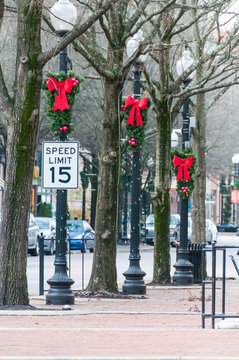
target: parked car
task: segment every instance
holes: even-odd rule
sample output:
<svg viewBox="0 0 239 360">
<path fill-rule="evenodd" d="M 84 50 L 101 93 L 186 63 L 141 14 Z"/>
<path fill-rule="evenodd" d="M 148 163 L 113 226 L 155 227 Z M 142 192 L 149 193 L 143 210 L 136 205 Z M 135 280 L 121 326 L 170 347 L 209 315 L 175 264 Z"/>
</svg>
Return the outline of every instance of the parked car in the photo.
<svg viewBox="0 0 239 360">
<path fill-rule="evenodd" d="M 39 228 L 36 222 L 35 218 L 32 213 L 29 214 L 28 223 L 28 253 L 30 253 L 32 257 L 33 256 L 38 256 L 39 252 L 39 248 L 38 237 L 40 234 Z"/>
<path fill-rule="evenodd" d="M 179 236 L 180 220 L 180 215 L 176 214 L 171 214 L 170 217 L 170 244 L 173 246 L 177 240 Z M 146 235 L 146 243 L 152 245 L 154 244 L 154 214 L 152 214 L 148 216 L 146 220 L 146 227 L 145 231 Z"/>
<path fill-rule="evenodd" d="M 218 232 L 236 232 L 238 227 L 237 225 L 231 224 L 221 224 L 219 223 L 216 225 Z"/>
<path fill-rule="evenodd" d="M 44 240 L 44 252 L 49 255 L 53 255 L 55 251 L 56 243 L 55 234 L 56 220 L 48 217 L 36 217 L 35 219 L 39 227 L 40 234 L 43 234 Z"/>
<path fill-rule="evenodd" d="M 81 250 L 81 252 L 86 252 L 87 248 L 90 252 L 94 252 L 94 231 L 86 220 L 67 220 L 67 227 L 70 239 L 70 249 L 79 250 Z"/>
<path fill-rule="evenodd" d="M 146 226 L 145 230 L 146 238 L 145 242 L 150 245 L 153 245 L 154 243 L 154 214 L 151 214 L 147 217 L 146 222 Z"/>
<path fill-rule="evenodd" d="M 208 219 L 206 219 L 206 241 L 209 245 L 210 244 L 213 242 L 217 242 L 217 238 L 218 234 L 217 227 L 212 220 Z"/>
<path fill-rule="evenodd" d="M 171 246 L 175 246 L 176 242 L 179 242 L 180 232 L 180 215 L 178 214 L 171 214 L 170 217 L 170 244 Z"/>
</svg>

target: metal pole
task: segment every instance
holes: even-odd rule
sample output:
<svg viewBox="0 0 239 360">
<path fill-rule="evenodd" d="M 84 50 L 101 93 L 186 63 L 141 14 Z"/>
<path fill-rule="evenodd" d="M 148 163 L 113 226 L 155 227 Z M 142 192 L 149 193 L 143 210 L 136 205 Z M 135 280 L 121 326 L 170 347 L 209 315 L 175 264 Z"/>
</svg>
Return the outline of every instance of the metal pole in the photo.
<svg viewBox="0 0 239 360">
<path fill-rule="evenodd" d="M 129 166 L 128 162 L 129 160 L 129 156 L 127 152 L 126 151 L 124 158 L 125 163 L 125 167 L 124 186 L 124 209 L 123 228 L 123 234 L 122 239 L 126 242 L 128 242 L 128 190 L 129 186 L 128 181 Z"/>
<path fill-rule="evenodd" d="M 42 232 L 41 234 L 38 238 L 39 244 L 39 295 L 44 295 L 44 238 Z"/>
<path fill-rule="evenodd" d="M 140 151 L 134 151 L 133 154 L 132 184 L 131 214 L 131 230 L 130 249 L 130 253 L 129 257 L 130 265 L 127 271 L 122 274 L 126 277 L 126 279 L 122 287 L 123 293 L 128 294 L 146 294 L 146 286 L 144 282 L 143 278 L 146 274 L 140 267 L 140 260 L 141 258 L 139 250 L 140 230 L 140 196 L 141 190 L 140 167 Z M 140 86 L 141 64 L 137 61 L 134 68 L 134 94 L 135 98 L 140 96 Z"/>
<path fill-rule="evenodd" d="M 212 323 L 212 327 L 214 330 L 215 326 L 215 319 L 216 301 L 216 254 L 215 243 L 212 243 L 212 320 L 211 318 Z"/>
<path fill-rule="evenodd" d="M 226 305 L 225 301 L 226 281 L 226 249 L 223 249 L 223 268 L 222 285 L 222 314 L 225 314 L 225 303 Z M 222 319 L 224 319 L 223 317 Z"/>
<path fill-rule="evenodd" d="M 74 294 L 72 293 L 71 286 L 74 282 L 68 275 L 67 272 L 66 244 L 67 242 L 66 232 L 67 210 L 67 190 L 57 190 L 56 199 L 56 242 L 55 263 L 54 261 L 55 268 L 55 272 L 52 278 L 51 278 L 46 282 L 51 286 L 46 297 L 46 304 L 56 304 L 60 305 L 69 304 L 74 304 Z M 60 52 L 60 62 L 59 71 L 63 71 L 67 74 L 67 47 Z M 59 36 L 63 36 L 67 33 L 64 31 L 62 32 L 58 32 Z M 66 140 L 66 136 L 64 135 L 60 138 L 61 142 Z"/>
<path fill-rule="evenodd" d="M 188 198 L 184 199 L 181 199 L 181 211 L 180 234 L 180 246 L 178 252 L 178 257 L 177 261 L 174 265 L 175 269 L 176 269 L 173 277 L 173 282 L 177 285 L 190 285 L 194 283 L 194 279 L 192 271 L 193 266 L 189 260 L 188 239 Z M 182 150 L 184 150 L 190 146 L 189 135 L 189 103 L 190 101 L 188 97 L 184 102 L 183 109 L 183 116 L 182 139 Z M 190 81 L 190 80 L 184 82 L 184 89 Z"/>
<path fill-rule="evenodd" d="M 83 171 L 82 184 L 83 190 L 82 207 L 82 220 L 85 220 L 85 216 L 86 200 L 86 171 L 87 167 L 86 164 L 86 160 L 84 157 L 83 162 Z"/>
</svg>

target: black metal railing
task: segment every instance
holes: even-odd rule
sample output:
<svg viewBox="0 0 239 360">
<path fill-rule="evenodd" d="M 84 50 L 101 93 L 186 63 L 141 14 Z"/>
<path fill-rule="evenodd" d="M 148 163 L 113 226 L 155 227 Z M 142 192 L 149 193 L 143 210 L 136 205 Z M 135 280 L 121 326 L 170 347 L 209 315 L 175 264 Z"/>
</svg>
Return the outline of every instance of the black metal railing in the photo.
<svg viewBox="0 0 239 360">
<path fill-rule="evenodd" d="M 211 280 L 203 280 L 202 283 L 202 328 L 205 328 L 205 319 L 209 317 L 211 320 L 211 326 L 213 330 L 215 327 L 215 319 L 219 318 L 223 319 L 228 318 L 239 318 L 239 315 L 226 315 L 226 309 L 225 311 L 226 305 L 226 253 L 227 249 L 239 248 L 239 246 L 227 246 L 217 245 L 213 242 L 211 248 L 204 248 L 204 252 L 212 252 L 212 276 Z M 222 281 L 221 304 L 221 313 L 216 313 L 216 292 L 217 288 L 216 286 L 217 276 L 216 269 L 217 251 L 222 251 Z M 205 305 L 206 299 L 205 295 L 206 285 L 211 285 L 211 312 L 206 312 L 206 307 Z M 235 260 L 233 256 L 229 255 L 238 274 L 239 276 L 239 270 Z"/>
</svg>

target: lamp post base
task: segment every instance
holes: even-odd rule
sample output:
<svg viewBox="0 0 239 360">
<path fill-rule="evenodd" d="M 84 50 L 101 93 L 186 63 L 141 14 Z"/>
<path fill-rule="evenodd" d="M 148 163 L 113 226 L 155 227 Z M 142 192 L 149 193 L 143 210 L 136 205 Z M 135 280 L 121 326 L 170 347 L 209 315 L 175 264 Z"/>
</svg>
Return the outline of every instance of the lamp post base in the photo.
<svg viewBox="0 0 239 360">
<path fill-rule="evenodd" d="M 122 287 L 122 290 L 124 294 L 125 294 L 139 295 L 146 294 L 146 286 L 144 282 L 143 277 L 147 274 L 140 268 L 139 263 L 139 258 L 137 259 L 130 259 L 130 265 L 128 269 L 123 274 L 126 278 L 126 279 Z"/>
<path fill-rule="evenodd" d="M 177 261 L 173 266 L 174 266 L 176 270 L 173 276 L 173 283 L 176 285 L 193 285 L 194 283 L 194 277 L 192 272 L 193 266 L 193 265 L 188 259 L 188 252 L 187 250 L 183 250 L 183 251 L 179 249 L 178 257 L 179 257 Z"/>
<path fill-rule="evenodd" d="M 74 304 L 74 295 L 71 289 L 71 285 L 75 282 L 70 278 L 69 278 L 67 273 L 66 270 L 66 265 L 65 261 L 61 262 L 57 261 L 56 263 L 55 261 L 55 273 L 52 278 L 50 278 L 47 282 L 50 286 L 48 293 L 46 296 L 46 304 L 63 305 L 70 304 Z"/>
</svg>

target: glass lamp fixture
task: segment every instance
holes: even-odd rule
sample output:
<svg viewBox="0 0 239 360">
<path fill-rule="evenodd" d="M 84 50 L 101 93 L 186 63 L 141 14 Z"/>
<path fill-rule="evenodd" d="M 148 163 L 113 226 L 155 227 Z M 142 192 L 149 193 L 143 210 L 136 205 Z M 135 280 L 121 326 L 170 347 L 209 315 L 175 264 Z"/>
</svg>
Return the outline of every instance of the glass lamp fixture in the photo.
<svg viewBox="0 0 239 360">
<path fill-rule="evenodd" d="M 129 58 L 134 55 L 135 52 L 137 51 L 140 44 L 144 39 L 142 30 L 140 30 L 132 37 L 131 37 L 127 43 L 126 48 L 126 50 L 128 58 Z M 136 61 L 143 64 L 146 61 L 147 57 L 148 54 L 144 54 L 139 56 Z"/>
<path fill-rule="evenodd" d="M 75 6 L 68 0 L 59 0 L 52 6 L 51 11 L 51 22 L 57 32 L 66 32 L 64 33 L 71 31 L 76 23 L 77 17 L 77 10 Z"/>
<path fill-rule="evenodd" d="M 173 131 L 171 135 L 171 147 L 173 148 L 177 146 L 179 141 L 179 137 L 177 133 L 174 131 Z"/>
<path fill-rule="evenodd" d="M 176 69 L 177 73 L 179 76 L 191 66 L 193 62 L 193 60 L 190 54 L 190 52 L 187 46 L 185 46 L 185 50 L 183 51 L 182 56 L 178 61 L 176 65 Z M 188 78 L 188 79 L 192 79 L 192 76 L 193 78 L 195 72 L 193 72 Z"/>
</svg>

